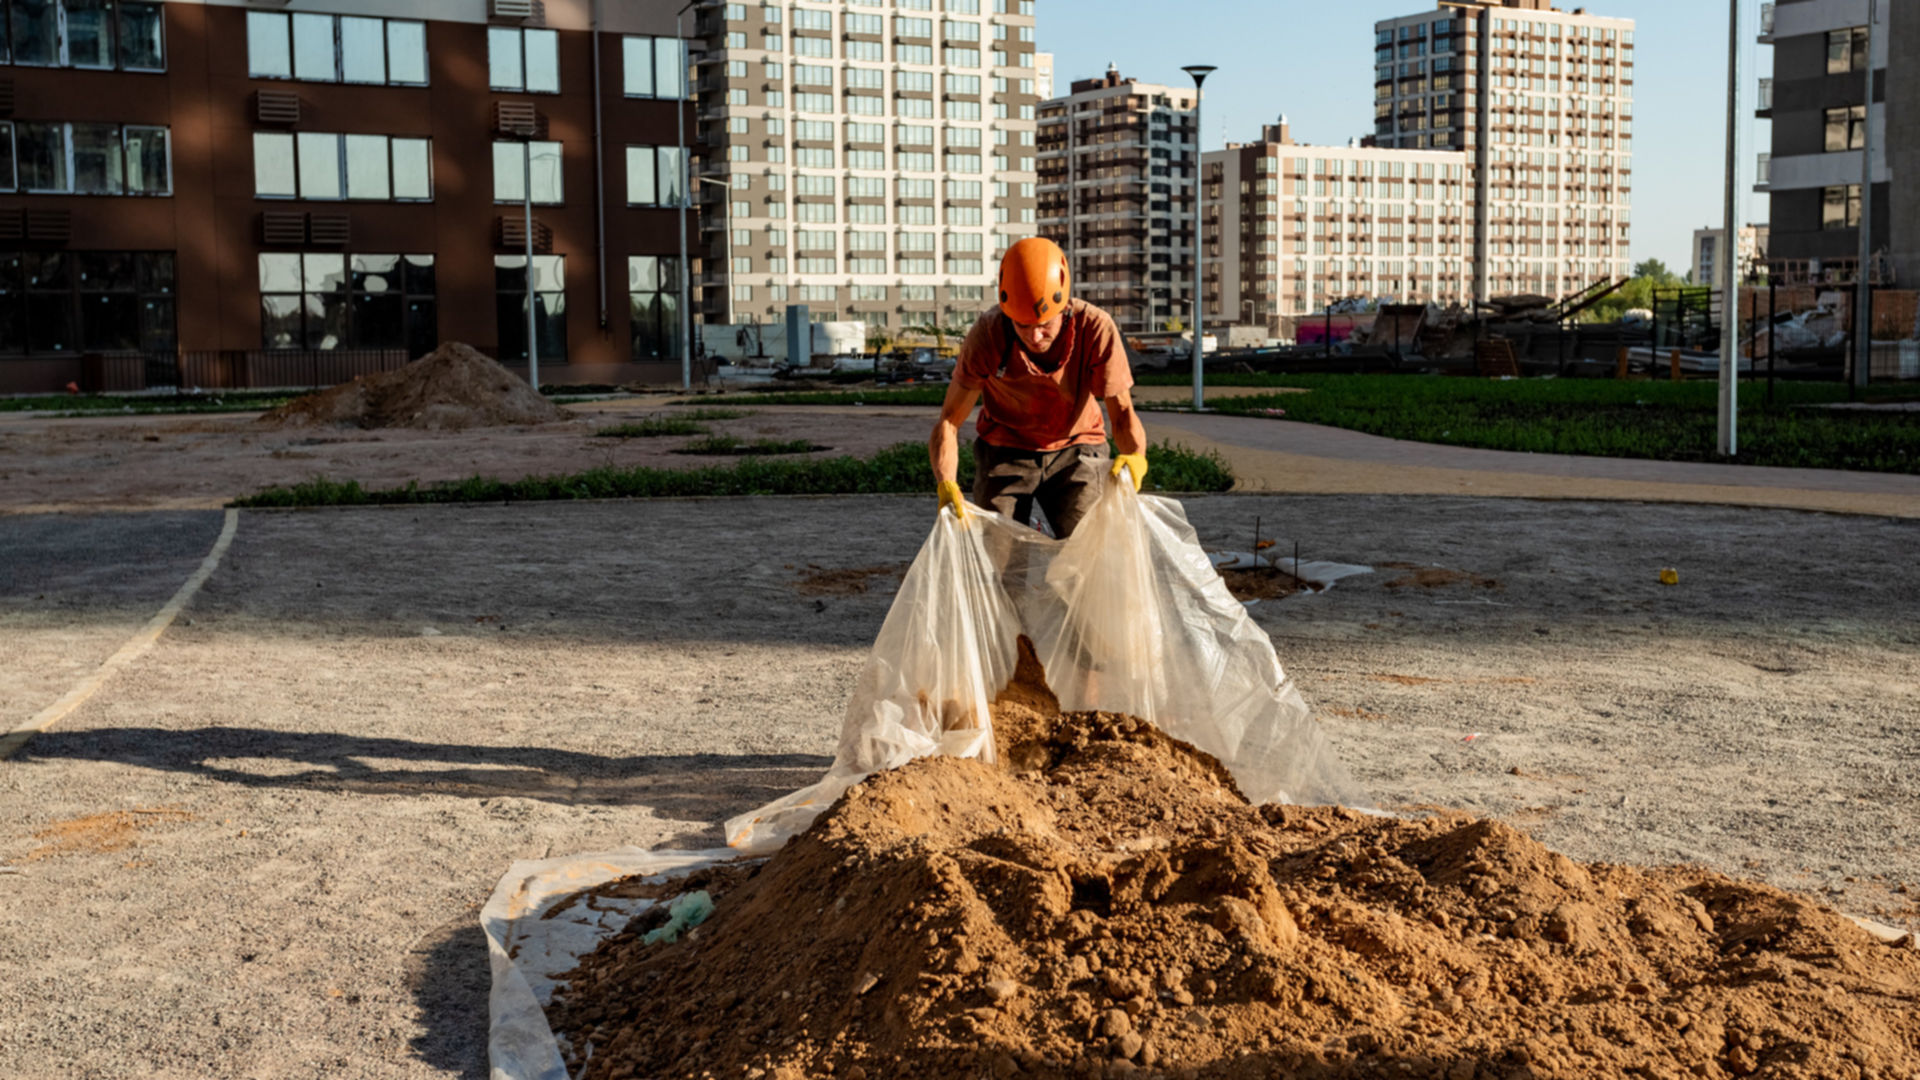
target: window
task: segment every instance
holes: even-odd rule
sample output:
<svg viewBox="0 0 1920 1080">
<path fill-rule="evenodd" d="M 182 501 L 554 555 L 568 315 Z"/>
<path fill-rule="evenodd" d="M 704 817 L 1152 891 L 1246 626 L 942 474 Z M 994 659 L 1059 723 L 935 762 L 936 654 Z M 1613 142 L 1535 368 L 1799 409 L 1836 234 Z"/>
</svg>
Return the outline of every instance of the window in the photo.
<svg viewBox="0 0 1920 1080">
<path fill-rule="evenodd" d="M 1861 186 L 1857 185 L 1833 186 L 1823 188 L 1822 213 L 1822 230 L 1858 228 L 1861 208 Z"/>
<path fill-rule="evenodd" d="M 557 31 L 532 28 L 490 27 L 488 31 L 489 61 L 489 84 L 492 89 L 533 93 L 558 93 L 560 89 Z M 295 15 L 296 20 L 306 16 Z"/>
<path fill-rule="evenodd" d="M 686 184 L 686 172 L 682 157 L 683 150 L 676 147 L 627 146 L 627 204 L 635 206 L 679 206 Z"/>
<path fill-rule="evenodd" d="M 0 7 L 0 63 L 159 72 L 165 69 L 162 4 L 129 0 L 14 0 Z"/>
<path fill-rule="evenodd" d="M 258 258 L 262 319 L 262 345 L 269 349 L 403 349 L 416 357 L 432 350 L 438 342 L 434 255 L 261 253 Z"/>
<path fill-rule="evenodd" d="M 680 39 L 668 37 L 624 36 L 623 41 L 623 84 L 625 96 L 679 99 L 686 95 L 686 81 L 683 71 L 683 47 Z"/>
<path fill-rule="evenodd" d="M 1864 70 L 1867 62 L 1867 26 L 1829 31 L 1827 35 L 1827 73 L 1832 74 L 1842 74 Z"/>
<path fill-rule="evenodd" d="M 931 39 L 933 32 L 931 19 L 902 16 L 896 16 L 894 22 L 895 37 L 926 38 Z"/>
<path fill-rule="evenodd" d="M 923 98 L 898 98 L 896 102 L 896 115 L 903 118 L 924 119 L 931 119 L 933 115 L 933 103 L 931 99 Z"/>
<path fill-rule="evenodd" d="M 795 64 L 794 82 L 798 85 L 815 85 L 833 87 L 833 67 L 828 65 Z"/>
<path fill-rule="evenodd" d="M 831 38 L 797 37 L 794 40 L 793 51 L 795 55 L 816 58 L 831 58 L 833 55 Z"/>
<path fill-rule="evenodd" d="M 525 255 L 497 255 L 495 261 L 498 357 L 502 363 L 527 360 L 527 316 L 528 261 Z M 564 287 L 565 257 L 560 255 L 536 255 L 532 257 L 534 316 L 536 344 L 540 356 L 563 360 L 567 356 L 566 301 Z"/>
<path fill-rule="evenodd" d="M 169 129 L 161 127 L 82 123 L 0 122 L 0 190 L 111 195 L 171 195 Z"/>
<path fill-rule="evenodd" d="M 247 13 L 248 64 L 250 77 L 375 84 L 424 85 L 428 83 L 425 24 L 417 21 L 314 14 L 251 11 Z"/>
<path fill-rule="evenodd" d="M 969 41 L 976 42 L 980 40 L 980 24 L 976 22 L 964 21 L 942 20 L 942 35 L 946 40 L 955 41 Z M 996 25 L 996 29 L 1004 28 Z"/>
<path fill-rule="evenodd" d="M 1834 152 L 1864 148 L 1865 142 L 1866 108 L 1862 105 L 1825 109 L 1825 151 Z"/>
<path fill-rule="evenodd" d="M 883 90 L 884 74 L 880 69 L 855 68 L 847 68 L 844 73 L 845 85 L 850 89 L 862 89 Z"/>
<path fill-rule="evenodd" d="M 525 184 L 530 167 L 532 186 L 532 202 L 541 205 L 560 205 L 563 201 L 562 162 L 561 143 L 548 141 L 522 142 L 498 141 L 493 144 L 494 180 L 494 202 L 499 203 L 519 203 L 525 201 Z"/>
<path fill-rule="evenodd" d="M 830 12 L 817 10 L 796 8 L 793 12 L 793 25 L 796 29 L 831 32 L 832 28 L 832 17 Z"/>
<path fill-rule="evenodd" d="M 306 132 L 299 133 L 254 132 L 255 197 L 260 198 L 293 198 L 314 200 L 425 201 L 433 199 L 430 139 L 393 138 L 377 135 L 348 135 Z"/>
<path fill-rule="evenodd" d="M 933 89 L 933 74 L 929 72 L 897 72 L 895 78 L 896 92 L 922 92 L 931 93 Z"/>
<path fill-rule="evenodd" d="M 877 96 L 849 95 L 845 98 L 846 111 L 850 114 L 868 116 L 879 116 L 884 115 L 884 99 Z"/>
<path fill-rule="evenodd" d="M 170 252 L 0 252 L 0 354 L 61 353 L 80 351 L 169 353 L 175 352 L 174 255 Z"/>
<path fill-rule="evenodd" d="M 679 328 L 679 261 L 675 256 L 629 256 L 629 289 L 631 324 L 631 359 L 636 362 L 676 360 L 680 357 L 681 339 Z"/>
<path fill-rule="evenodd" d="M 885 29 L 885 21 L 884 16 L 872 14 L 849 13 L 844 16 L 845 33 L 852 34 L 882 35 Z"/>
<path fill-rule="evenodd" d="M 932 46 L 922 45 L 895 44 L 895 60 L 899 63 L 925 65 L 931 65 L 933 61 Z"/>
<path fill-rule="evenodd" d="M 979 76 L 949 74 L 944 77 L 944 86 L 946 94 L 971 97 L 978 97 L 981 92 L 981 80 Z"/>
</svg>

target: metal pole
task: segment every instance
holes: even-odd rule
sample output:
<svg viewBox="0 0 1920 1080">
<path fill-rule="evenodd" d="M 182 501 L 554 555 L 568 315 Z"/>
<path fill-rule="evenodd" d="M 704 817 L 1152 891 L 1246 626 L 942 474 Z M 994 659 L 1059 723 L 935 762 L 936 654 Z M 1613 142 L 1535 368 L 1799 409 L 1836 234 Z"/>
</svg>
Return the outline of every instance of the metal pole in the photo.
<svg viewBox="0 0 1920 1080">
<path fill-rule="evenodd" d="M 1194 168 L 1193 289 L 1192 404 L 1196 412 L 1204 409 L 1204 351 L 1202 269 L 1202 199 L 1205 180 L 1201 117 L 1202 87 L 1205 77 L 1216 68 L 1210 65 L 1190 65 L 1183 68 L 1194 80 L 1196 89 L 1194 112 Z"/>
<path fill-rule="evenodd" d="M 1865 105 L 1863 109 L 1863 125 L 1861 179 L 1861 207 L 1859 217 L 1858 259 L 1854 321 L 1854 360 L 1851 385 L 1857 388 L 1867 386 L 1870 380 L 1872 338 L 1871 322 L 1872 202 L 1874 141 L 1871 120 L 1873 115 L 1875 84 L 1873 61 L 1873 49 L 1878 0 L 1868 0 L 1868 14 L 1865 45 Z"/>
<path fill-rule="evenodd" d="M 539 385 L 537 329 L 535 310 L 536 296 L 534 278 L 535 273 L 533 257 L 534 251 L 531 185 L 532 139 L 525 139 L 523 143 L 523 191 L 525 242 L 525 289 L 527 313 L 527 338 L 529 369 L 529 383 L 537 392 Z"/>
<path fill-rule="evenodd" d="M 609 327 L 606 262 L 606 209 L 603 118 L 602 112 L 601 21 L 600 0 L 593 0 L 591 11 L 592 84 L 594 101 L 593 126 L 595 182 L 596 247 L 595 251 L 598 311 L 598 325 L 603 331 Z"/>
<path fill-rule="evenodd" d="M 1770 406 L 1774 400 L 1775 365 L 1777 360 L 1777 351 L 1775 327 L 1777 289 L 1776 278 L 1770 269 L 1769 281 L 1768 334 L 1768 361 L 1767 402 Z"/>
<path fill-rule="evenodd" d="M 1724 233 L 1720 258 L 1723 276 L 1718 397 L 1717 453 L 1728 458 L 1737 454 L 1737 413 L 1739 342 L 1738 252 L 1739 205 L 1737 181 L 1740 125 L 1739 102 L 1740 78 L 1740 9 L 1744 0 L 1730 0 L 1726 153 L 1724 185 Z"/>
<path fill-rule="evenodd" d="M 688 50 L 683 28 L 683 16 L 695 0 L 691 0 L 676 13 L 676 34 L 680 47 L 679 85 L 676 89 L 677 164 L 682 173 L 680 181 L 682 189 L 678 203 L 680 305 L 683 391 L 691 391 L 691 363 L 693 336 L 690 302 L 690 265 L 687 234 L 687 214 L 691 172 L 687 158 L 684 117 L 686 105 Z"/>
</svg>

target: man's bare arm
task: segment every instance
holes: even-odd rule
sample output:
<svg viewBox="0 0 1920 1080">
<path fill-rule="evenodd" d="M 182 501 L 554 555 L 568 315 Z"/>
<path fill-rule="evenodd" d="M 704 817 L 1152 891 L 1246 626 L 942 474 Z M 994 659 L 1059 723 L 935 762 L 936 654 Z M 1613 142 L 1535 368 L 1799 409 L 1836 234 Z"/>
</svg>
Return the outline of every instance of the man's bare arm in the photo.
<svg viewBox="0 0 1920 1080">
<path fill-rule="evenodd" d="M 977 388 L 969 389 L 957 383 L 950 383 L 943 402 L 940 416 L 933 429 L 929 441 L 930 464 L 937 483 L 956 481 L 959 456 L 958 433 L 971 414 L 978 400 L 980 392 Z"/>
<path fill-rule="evenodd" d="M 1104 400 L 1116 450 L 1122 454 L 1143 454 L 1146 446 L 1146 437 L 1142 423 L 1132 404 L 1130 390 L 1124 388 Z"/>
</svg>

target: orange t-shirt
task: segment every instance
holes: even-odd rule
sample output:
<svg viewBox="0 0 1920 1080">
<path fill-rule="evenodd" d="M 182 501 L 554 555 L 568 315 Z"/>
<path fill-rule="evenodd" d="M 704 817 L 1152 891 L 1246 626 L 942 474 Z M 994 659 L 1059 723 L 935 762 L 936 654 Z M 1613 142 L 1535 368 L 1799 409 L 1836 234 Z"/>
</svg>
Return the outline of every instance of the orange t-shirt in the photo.
<svg viewBox="0 0 1920 1080">
<path fill-rule="evenodd" d="M 1018 339 L 1011 324 L 997 308 L 980 316 L 962 344 L 952 379 L 957 385 L 983 393 L 983 405 L 976 427 L 980 439 L 994 446 L 1045 453 L 1080 444 L 1103 444 L 1107 440 L 1100 402 L 1134 385 L 1120 334 L 1108 313 L 1080 299 L 1069 300 L 1062 330 L 1044 358 L 1046 364 L 1058 364 L 1050 371 L 1036 363 Z"/>
</svg>

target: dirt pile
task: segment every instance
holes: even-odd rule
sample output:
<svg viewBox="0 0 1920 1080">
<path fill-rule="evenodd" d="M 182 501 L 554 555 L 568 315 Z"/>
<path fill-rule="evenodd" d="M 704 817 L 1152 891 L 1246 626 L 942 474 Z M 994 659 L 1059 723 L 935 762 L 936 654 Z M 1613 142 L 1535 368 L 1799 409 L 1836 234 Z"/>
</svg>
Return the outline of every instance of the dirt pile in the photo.
<svg viewBox="0 0 1920 1080">
<path fill-rule="evenodd" d="M 1780 891 L 1689 868 L 1651 871 L 1575 863 L 1501 823 L 1453 816 L 1403 822 L 1332 808 L 1250 807 L 1217 761 L 1129 716 L 1060 713 L 1030 655 L 994 710 L 1002 765 L 938 757 L 868 779 L 749 877 L 720 883 L 714 919 L 673 945 L 641 946 L 634 926 L 587 958 L 548 1012 L 587 1078 L 641 1077 L 998 1077 L 1025 1076 L 1312 1077 L 1911 1077 L 1920 1058 L 1920 954 L 1883 945 L 1840 917 Z"/>
<path fill-rule="evenodd" d="M 448 343 L 394 371 L 365 376 L 297 399 L 260 417 L 260 423 L 283 427 L 320 426 L 371 428 L 402 427 L 429 430 L 458 430 L 480 427 L 548 423 L 570 419 L 572 415 L 545 399 L 519 376 L 463 343 Z"/>
</svg>

